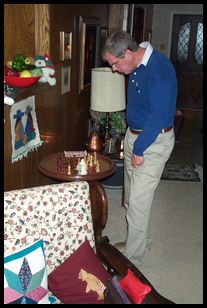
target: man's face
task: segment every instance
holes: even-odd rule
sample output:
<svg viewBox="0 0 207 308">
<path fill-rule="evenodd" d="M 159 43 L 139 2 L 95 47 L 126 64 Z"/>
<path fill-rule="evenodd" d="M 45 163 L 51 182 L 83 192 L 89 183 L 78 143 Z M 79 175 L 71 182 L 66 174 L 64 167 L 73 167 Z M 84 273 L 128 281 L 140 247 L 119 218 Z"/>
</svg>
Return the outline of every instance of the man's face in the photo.
<svg viewBox="0 0 207 308">
<path fill-rule="evenodd" d="M 119 57 L 115 57 L 110 53 L 106 53 L 105 55 L 105 59 L 109 64 L 114 72 L 117 71 L 120 73 L 124 74 L 128 74 L 132 72 L 134 69 L 132 59 L 132 53 L 126 50 L 123 55 Z"/>
</svg>

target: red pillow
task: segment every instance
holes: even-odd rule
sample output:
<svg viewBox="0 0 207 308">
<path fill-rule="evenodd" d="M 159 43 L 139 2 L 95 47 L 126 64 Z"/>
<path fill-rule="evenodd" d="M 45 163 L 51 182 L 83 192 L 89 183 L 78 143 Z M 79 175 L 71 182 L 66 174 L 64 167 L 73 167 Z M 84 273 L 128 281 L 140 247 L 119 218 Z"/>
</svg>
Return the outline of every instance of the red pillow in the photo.
<svg viewBox="0 0 207 308">
<path fill-rule="evenodd" d="M 146 295 L 151 291 L 151 287 L 146 284 L 142 283 L 134 273 L 129 269 L 128 270 L 127 275 L 120 279 L 119 282 L 121 286 L 125 291 L 130 298 L 132 299 L 133 303 L 137 304 L 141 304 L 143 301 Z"/>
<path fill-rule="evenodd" d="M 104 304 L 104 299 L 103 292 L 105 288 L 105 281 L 112 277 L 106 270 L 94 252 L 87 239 L 75 252 L 58 267 L 54 271 L 48 275 L 48 286 L 50 290 L 56 296 L 60 299 L 63 304 Z"/>
</svg>

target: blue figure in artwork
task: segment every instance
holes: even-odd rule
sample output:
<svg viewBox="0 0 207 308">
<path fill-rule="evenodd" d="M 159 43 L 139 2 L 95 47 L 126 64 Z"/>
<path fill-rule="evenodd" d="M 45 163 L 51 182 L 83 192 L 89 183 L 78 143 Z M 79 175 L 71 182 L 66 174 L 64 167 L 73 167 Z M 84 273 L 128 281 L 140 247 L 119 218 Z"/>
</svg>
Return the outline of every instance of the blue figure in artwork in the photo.
<svg viewBox="0 0 207 308">
<path fill-rule="evenodd" d="M 35 128 L 34 129 L 32 114 L 31 115 L 32 108 L 29 104 L 26 108 L 25 115 L 27 115 L 27 119 L 25 129 L 25 134 L 27 137 L 27 142 L 28 142 L 33 139 L 35 139 L 36 135 Z"/>
<path fill-rule="evenodd" d="M 14 146 L 16 150 L 21 147 L 25 145 L 27 142 L 27 138 L 24 132 L 24 128 L 22 122 L 22 117 L 24 114 L 25 113 L 20 111 L 22 110 L 17 110 L 16 114 L 13 116 L 16 120 L 15 125 L 15 146 Z"/>
</svg>

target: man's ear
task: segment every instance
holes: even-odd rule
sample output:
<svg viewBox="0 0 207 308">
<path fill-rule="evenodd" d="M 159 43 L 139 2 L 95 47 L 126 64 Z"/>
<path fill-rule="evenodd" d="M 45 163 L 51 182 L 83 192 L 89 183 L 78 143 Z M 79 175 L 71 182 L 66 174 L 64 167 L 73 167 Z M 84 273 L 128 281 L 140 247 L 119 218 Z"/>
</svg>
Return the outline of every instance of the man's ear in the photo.
<svg viewBox="0 0 207 308">
<path fill-rule="evenodd" d="M 133 53 L 130 49 L 126 49 L 125 52 L 125 54 L 131 55 Z"/>
</svg>

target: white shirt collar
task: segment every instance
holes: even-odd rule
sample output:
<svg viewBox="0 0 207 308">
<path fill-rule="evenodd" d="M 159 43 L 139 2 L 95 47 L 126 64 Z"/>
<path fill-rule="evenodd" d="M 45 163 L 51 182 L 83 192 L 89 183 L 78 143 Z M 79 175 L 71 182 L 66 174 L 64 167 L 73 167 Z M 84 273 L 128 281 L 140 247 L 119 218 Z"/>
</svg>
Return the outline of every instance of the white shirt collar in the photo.
<svg viewBox="0 0 207 308">
<path fill-rule="evenodd" d="M 146 41 L 141 43 L 138 45 L 142 48 L 146 48 L 144 55 L 141 62 L 140 63 L 137 67 L 142 64 L 146 66 L 149 59 L 153 51 L 153 47 L 152 46 L 150 43 L 151 42 Z"/>
</svg>

